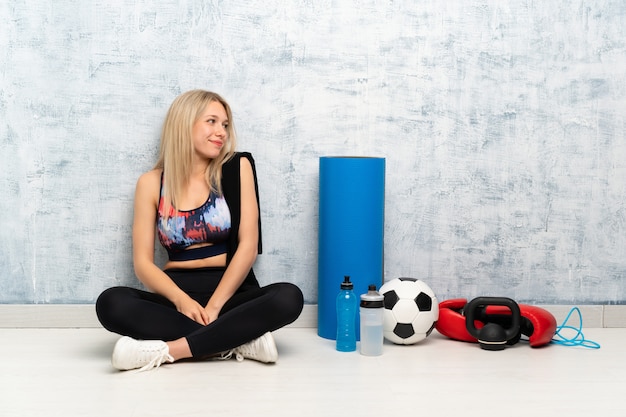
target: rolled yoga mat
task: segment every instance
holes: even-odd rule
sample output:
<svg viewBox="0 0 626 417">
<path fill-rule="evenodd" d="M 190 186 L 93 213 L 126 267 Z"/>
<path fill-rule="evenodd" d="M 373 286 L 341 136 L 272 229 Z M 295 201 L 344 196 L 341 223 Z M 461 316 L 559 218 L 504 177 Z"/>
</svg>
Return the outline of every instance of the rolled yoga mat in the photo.
<svg viewBox="0 0 626 417">
<path fill-rule="evenodd" d="M 374 284 L 379 289 L 383 281 L 384 184 L 385 178 L 385 159 L 370 157 L 321 157 L 319 169 L 319 232 L 318 269 L 318 335 L 324 338 L 335 340 L 337 327 L 336 298 L 340 290 L 340 285 L 346 275 L 350 276 L 357 297 L 366 292 L 369 284 Z M 359 340 L 359 315 L 357 306 L 356 323 L 357 340 Z"/>
</svg>

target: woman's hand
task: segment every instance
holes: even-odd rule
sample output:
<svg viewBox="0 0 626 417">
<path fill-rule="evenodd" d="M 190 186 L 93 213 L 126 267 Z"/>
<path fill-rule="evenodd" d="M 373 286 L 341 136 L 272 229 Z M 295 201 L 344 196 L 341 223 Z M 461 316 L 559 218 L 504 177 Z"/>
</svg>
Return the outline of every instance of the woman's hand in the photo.
<svg viewBox="0 0 626 417">
<path fill-rule="evenodd" d="M 201 305 L 191 298 L 186 296 L 181 298 L 181 299 L 174 303 L 177 309 L 177 311 L 183 314 L 189 318 L 203 325 L 208 325 L 211 321 L 209 315 Z"/>
<path fill-rule="evenodd" d="M 204 309 L 204 310 L 208 317 L 208 324 L 214 321 L 218 318 L 220 310 L 219 309 L 212 306 L 209 302 L 205 308 Z"/>
</svg>

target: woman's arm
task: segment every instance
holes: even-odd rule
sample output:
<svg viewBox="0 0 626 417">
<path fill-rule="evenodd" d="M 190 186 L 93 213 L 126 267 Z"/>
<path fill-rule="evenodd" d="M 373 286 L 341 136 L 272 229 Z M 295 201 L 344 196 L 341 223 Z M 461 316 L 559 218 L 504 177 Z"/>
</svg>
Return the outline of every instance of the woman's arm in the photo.
<svg viewBox="0 0 626 417">
<path fill-rule="evenodd" d="M 238 238 L 239 242 L 237 249 L 222 278 L 217 288 L 205 307 L 209 317 L 209 322 L 215 320 L 223 306 L 238 289 L 249 273 L 256 259 L 258 252 L 258 242 L 259 238 L 258 227 L 259 211 L 256 196 L 254 175 L 250 161 L 246 158 L 240 158 L 241 184 L 241 213 Z"/>
<path fill-rule="evenodd" d="M 179 288 L 154 262 L 155 242 L 155 226 L 159 196 L 161 171 L 153 170 L 142 175 L 138 180 L 135 193 L 133 231 L 133 259 L 135 272 L 138 278 L 148 289 L 165 297 L 175 305 L 178 311 L 200 324 L 208 324 L 208 316 L 204 308 Z"/>
</svg>

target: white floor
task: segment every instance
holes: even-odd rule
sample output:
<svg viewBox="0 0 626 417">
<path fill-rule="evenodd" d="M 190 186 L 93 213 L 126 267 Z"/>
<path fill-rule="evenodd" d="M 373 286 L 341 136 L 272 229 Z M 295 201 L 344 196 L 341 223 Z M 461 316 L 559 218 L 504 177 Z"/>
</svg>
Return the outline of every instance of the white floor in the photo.
<svg viewBox="0 0 626 417">
<path fill-rule="evenodd" d="M 334 350 L 334 342 L 318 337 L 315 328 L 287 328 L 274 333 L 280 353 L 278 364 L 268 365 L 247 361 L 184 363 L 170 364 L 148 373 L 116 372 L 110 366 L 110 354 L 117 337 L 101 329 L 0 329 L 0 417 L 30 416 L 142 416 L 351 416 L 507 416 L 626 416 L 626 329 L 591 328 L 583 330 L 586 337 L 601 344 L 600 350 L 553 345 L 537 350 L 522 343 L 500 352 L 483 351 L 476 345 L 448 340 L 437 334 L 414 346 L 386 345 L 381 357 L 363 357 L 356 352 L 341 353 Z"/>
</svg>

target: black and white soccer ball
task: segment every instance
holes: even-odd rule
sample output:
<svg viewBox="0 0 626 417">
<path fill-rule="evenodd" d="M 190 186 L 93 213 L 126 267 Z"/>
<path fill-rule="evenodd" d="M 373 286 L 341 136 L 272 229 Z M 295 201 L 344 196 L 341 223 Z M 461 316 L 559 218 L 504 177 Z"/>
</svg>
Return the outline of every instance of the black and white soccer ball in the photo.
<svg viewBox="0 0 626 417">
<path fill-rule="evenodd" d="M 428 337 L 434 328 L 439 316 L 439 304 L 433 291 L 426 283 L 418 279 L 402 277 L 394 279 L 383 284 L 379 291 L 384 297 L 383 332 L 386 339 L 396 344 L 414 344 Z"/>
</svg>

